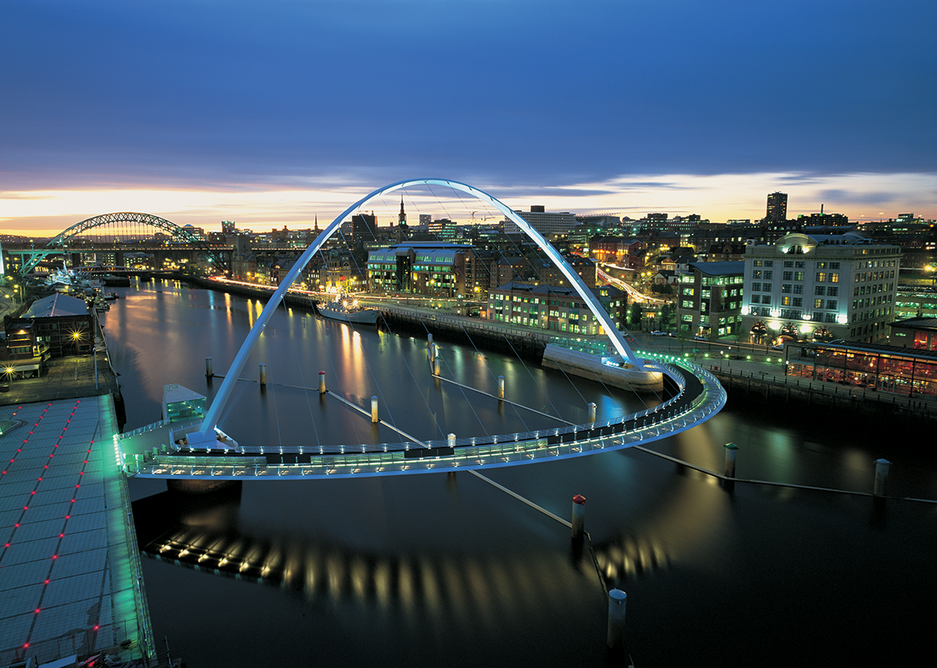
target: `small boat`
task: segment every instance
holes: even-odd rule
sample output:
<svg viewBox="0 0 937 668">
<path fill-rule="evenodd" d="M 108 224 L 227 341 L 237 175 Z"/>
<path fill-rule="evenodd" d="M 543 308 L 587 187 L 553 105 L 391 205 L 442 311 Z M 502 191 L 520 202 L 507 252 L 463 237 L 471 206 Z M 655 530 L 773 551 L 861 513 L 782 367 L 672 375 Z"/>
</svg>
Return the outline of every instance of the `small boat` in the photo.
<svg viewBox="0 0 937 668">
<path fill-rule="evenodd" d="M 340 294 L 330 301 L 317 303 L 317 312 L 323 317 L 349 323 L 375 324 L 379 315 L 379 310 L 360 308 L 357 301 Z"/>
<path fill-rule="evenodd" d="M 104 299 L 109 301 L 118 299 L 118 295 L 117 294 L 113 292 L 108 292 L 110 293 L 104 293 L 103 296 Z"/>
</svg>

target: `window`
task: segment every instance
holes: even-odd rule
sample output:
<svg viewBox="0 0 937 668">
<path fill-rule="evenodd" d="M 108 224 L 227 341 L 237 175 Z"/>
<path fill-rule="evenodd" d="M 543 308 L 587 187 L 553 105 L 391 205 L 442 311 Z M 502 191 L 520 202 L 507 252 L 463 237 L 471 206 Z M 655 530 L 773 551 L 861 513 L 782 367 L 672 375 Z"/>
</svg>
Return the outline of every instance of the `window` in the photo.
<svg viewBox="0 0 937 668">
<path fill-rule="evenodd" d="M 792 268 L 793 266 L 793 261 L 784 261 L 784 265 L 782 265 L 786 268 Z"/>
<path fill-rule="evenodd" d="M 762 286 L 762 291 L 765 292 L 770 292 L 774 289 L 771 283 L 763 283 Z"/>
<path fill-rule="evenodd" d="M 784 306 L 790 306 L 791 302 L 791 297 L 787 296 L 785 296 L 781 298 L 781 305 Z"/>
<path fill-rule="evenodd" d="M 829 267 L 830 269 L 834 269 L 836 270 L 840 269 L 840 262 L 830 262 Z"/>
<path fill-rule="evenodd" d="M 832 286 L 828 288 L 827 293 L 830 296 L 838 296 L 838 287 L 832 287 Z M 819 294 L 823 294 L 821 293 L 816 293 Z"/>
<path fill-rule="evenodd" d="M 762 277 L 762 273 L 764 273 L 760 270 L 754 270 L 752 276 L 753 279 L 761 279 Z"/>
<path fill-rule="evenodd" d="M 761 290 L 761 283 L 753 283 L 752 286 L 752 291 L 756 292 L 760 292 Z"/>
<path fill-rule="evenodd" d="M 803 305 L 803 298 L 801 297 L 794 297 L 793 300 L 793 306 L 796 307 L 802 307 Z"/>
<path fill-rule="evenodd" d="M 832 310 L 837 309 L 837 300 L 827 300 L 826 304 L 826 308 Z"/>
<path fill-rule="evenodd" d="M 816 286 L 815 289 L 815 295 L 822 296 L 825 294 L 825 290 L 826 290 L 825 286 Z"/>
<path fill-rule="evenodd" d="M 762 262 L 761 260 L 754 260 L 753 265 L 753 266 L 757 267 L 761 267 L 763 263 Z"/>
<path fill-rule="evenodd" d="M 768 279 L 768 280 L 772 279 L 772 276 L 773 272 L 771 271 L 764 271 L 764 279 Z"/>
<path fill-rule="evenodd" d="M 823 304 L 824 300 L 819 298 L 814 300 L 814 308 L 818 309 L 823 307 Z"/>
<path fill-rule="evenodd" d="M 773 260 L 767 260 L 764 262 L 764 266 L 767 267 L 772 267 L 773 265 Z"/>
<path fill-rule="evenodd" d="M 793 286 L 793 290 L 794 294 L 803 294 L 804 290 L 804 286 L 799 284 Z"/>
<path fill-rule="evenodd" d="M 825 282 L 826 280 L 826 276 L 827 276 L 826 272 L 817 272 L 816 277 L 816 282 Z"/>
<path fill-rule="evenodd" d="M 798 281 L 804 281 L 805 276 L 805 272 L 801 271 L 797 271 L 799 272 L 795 272 L 795 280 Z"/>
<path fill-rule="evenodd" d="M 784 294 L 788 294 L 792 292 L 792 285 L 790 284 L 782 284 L 781 289 L 781 293 Z"/>
<path fill-rule="evenodd" d="M 805 268 L 805 262 L 803 261 L 796 261 L 795 264 L 795 268 Z"/>
<path fill-rule="evenodd" d="M 830 273 L 829 276 L 829 281 L 835 283 L 839 281 L 839 273 Z"/>
<path fill-rule="evenodd" d="M 789 281 L 793 280 L 793 272 L 791 271 L 783 271 L 782 274 L 782 280 Z"/>
</svg>

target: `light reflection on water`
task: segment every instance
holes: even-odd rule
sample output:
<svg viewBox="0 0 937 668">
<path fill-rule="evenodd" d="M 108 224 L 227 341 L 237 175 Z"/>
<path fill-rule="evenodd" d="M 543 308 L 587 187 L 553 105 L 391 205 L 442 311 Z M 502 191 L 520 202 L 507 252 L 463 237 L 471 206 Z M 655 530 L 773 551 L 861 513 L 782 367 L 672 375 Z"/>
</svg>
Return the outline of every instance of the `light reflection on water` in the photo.
<svg viewBox="0 0 937 668">
<path fill-rule="evenodd" d="M 167 636 L 191 665 L 267 665 L 270 661 L 340 665 L 603 665 L 605 635 L 604 587 L 620 586 L 629 593 L 628 639 L 639 665 L 840 665 L 875 661 L 895 665 L 929 633 L 919 612 L 937 593 L 929 562 L 937 546 L 933 508 L 891 501 L 884 512 L 866 498 L 740 484 L 730 496 L 711 477 L 635 450 L 561 462 L 492 471 L 489 477 L 562 517 L 568 517 L 573 494 L 587 496 L 587 520 L 603 585 L 588 553 L 575 554 L 567 529 L 464 473 L 367 480 L 245 484 L 239 499 L 172 501 L 160 496 L 134 508 L 139 530 L 165 542 L 175 536 L 206 567 L 205 549 L 223 553 L 245 573 L 264 572 L 271 587 L 145 559 L 145 576 L 157 636 Z M 430 378 L 423 341 L 327 323 L 295 311 L 277 313 L 244 375 L 255 380 L 257 364 L 266 363 L 271 387 L 261 395 L 255 382 L 241 384 L 223 425 L 234 433 L 289 443 L 399 440 L 316 393 L 274 384 L 316 387 L 319 368 L 327 370 L 329 388 L 362 402 L 379 392 L 382 415 L 424 438 L 439 438 L 443 431 L 504 433 L 531 428 L 537 417 L 477 396 L 465 410 L 468 394 Z M 933 457 L 912 451 L 888 429 L 829 422 L 828 416 L 731 403 L 707 424 L 653 445 L 655 449 L 721 472 L 726 441 L 740 445 L 738 476 L 858 490 L 871 489 L 873 459 L 883 456 L 895 462 L 891 483 L 897 495 L 936 497 Z M 217 295 L 156 283 L 143 293 L 130 293 L 103 316 L 124 389 L 130 428 L 158 419 L 162 385 L 174 381 L 210 395 L 220 382 L 205 386 L 203 357 L 213 356 L 215 373 L 224 373 L 259 306 Z M 495 393 L 497 375 L 505 375 L 511 399 L 582 422 L 588 401 L 597 401 L 600 415 L 643 407 L 641 401 L 503 357 L 443 343 L 444 375 Z M 902 640 L 885 648 L 870 639 L 884 635 Z M 159 486 L 131 481 L 137 496 Z"/>
</svg>

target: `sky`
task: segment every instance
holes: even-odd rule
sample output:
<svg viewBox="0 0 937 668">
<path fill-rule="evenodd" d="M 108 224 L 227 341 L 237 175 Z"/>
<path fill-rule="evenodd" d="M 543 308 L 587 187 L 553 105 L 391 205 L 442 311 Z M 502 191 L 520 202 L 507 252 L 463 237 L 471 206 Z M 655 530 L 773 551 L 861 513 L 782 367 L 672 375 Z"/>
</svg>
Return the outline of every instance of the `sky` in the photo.
<svg viewBox="0 0 937 668">
<path fill-rule="evenodd" d="M 906 211 L 937 219 L 937 52 L 932 41 L 937 5 L 933 0 L 753 2 L 678 0 L 163 0 L 143 3 L 101 0 L 3 0 L 0 14 L 0 232 L 31 235 L 54 234 L 86 218 L 113 211 L 144 211 L 176 222 L 218 230 L 223 219 L 257 230 L 325 224 L 365 193 L 405 178 L 445 177 L 474 185 L 518 210 L 539 203 L 554 211 L 609 212 L 638 219 L 648 212 L 697 213 L 713 221 L 763 217 L 768 192 L 789 193 L 789 217 L 826 209 L 860 221 L 893 218 Z M 467 206 L 449 217 L 468 218 Z"/>
</svg>

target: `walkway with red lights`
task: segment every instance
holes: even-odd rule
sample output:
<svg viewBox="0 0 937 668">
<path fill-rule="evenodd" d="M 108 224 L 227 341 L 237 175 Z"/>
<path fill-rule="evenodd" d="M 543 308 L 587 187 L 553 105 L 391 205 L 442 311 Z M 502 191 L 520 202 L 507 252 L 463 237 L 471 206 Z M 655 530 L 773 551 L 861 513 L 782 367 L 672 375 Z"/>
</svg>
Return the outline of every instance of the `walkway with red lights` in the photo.
<svg viewBox="0 0 937 668">
<path fill-rule="evenodd" d="M 117 427 L 112 398 L 108 395 L 10 406 L 0 409 L 0 561 L 0 666 L 34 656 L 41 662 L 74 655 L 81 657 L 122 646 L 122 659 L 149 656 L 150 634 L 130 507 L 113 440 Z"/>
</svg>

